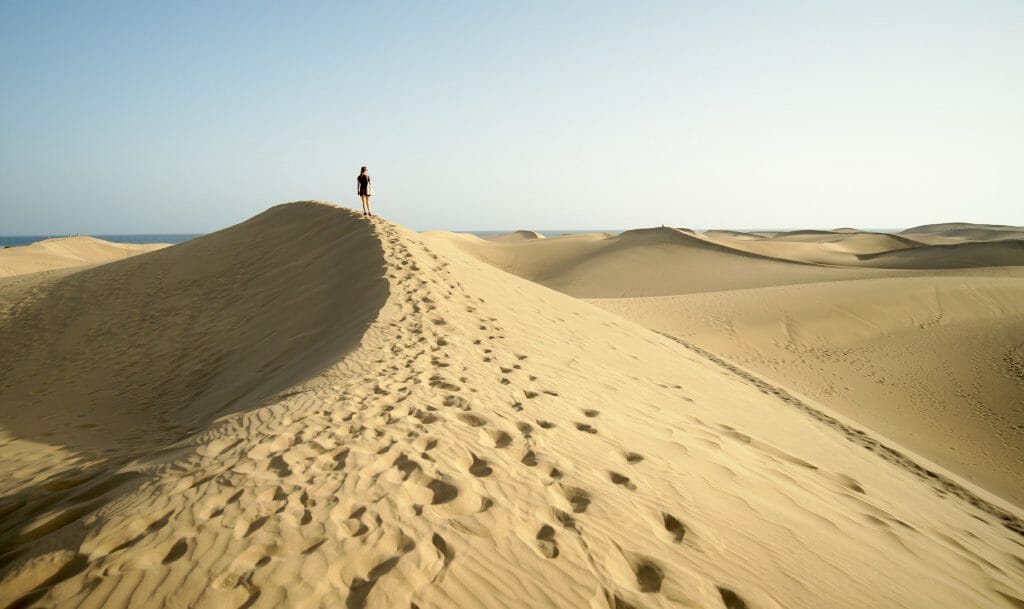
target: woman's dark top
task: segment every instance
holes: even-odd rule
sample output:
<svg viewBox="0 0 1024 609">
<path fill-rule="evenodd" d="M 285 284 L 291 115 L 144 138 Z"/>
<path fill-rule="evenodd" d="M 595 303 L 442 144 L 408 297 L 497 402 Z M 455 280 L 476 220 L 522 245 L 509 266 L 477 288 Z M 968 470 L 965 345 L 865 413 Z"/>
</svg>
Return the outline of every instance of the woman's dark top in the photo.
<svg viewBox="0 0 1024 609">
<path fill-rule="evenodd" d="M 358 194 L 361 196 L 368 196 L 369 192 L 370 176 L 367 174 L 360 174 L 357 179 L 358 181 Z"/>
</svg>

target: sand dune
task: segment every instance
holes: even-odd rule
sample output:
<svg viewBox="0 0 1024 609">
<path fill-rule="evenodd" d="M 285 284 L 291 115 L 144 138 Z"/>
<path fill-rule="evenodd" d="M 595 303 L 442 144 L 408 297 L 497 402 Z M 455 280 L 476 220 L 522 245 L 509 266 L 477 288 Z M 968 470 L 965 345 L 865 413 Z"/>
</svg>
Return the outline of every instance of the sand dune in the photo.
<svg viewBox="0 0 1024 609">
<path fill-rule="evenodd" d="M 149 254 L 84 270 L 35 285 L 21 301 L 7 305 L 0 328 L 0 376 L 3 380 L 3 426 L 18 438 L 63 445 L 92 457 L 112 452 L 121 455 L 147 451 L 154 442 L 171 442 L 199 429 L 215 418 L 292 385 L 333 362 L 354 345 L 387 294 L 380 248 L 368 229 L 325 205 L 290 206 L 286 215 L 301 226 L 277 226 L 281 208 L 275 208 L 236 227 Z M 322 276 L 351 283 L 351 288 L 332 290 L 318 281 Z M 320 219 L 324 225 L 315 229 L 308 225 Z M 367 291 L 365 296 L 349 291 L 356 288 Z"/>
<path fill-rule="evenodd" d="M 723 362 L 588 304 L 494 269 L 446 236 L 422 237 L 383 220 L 366 223 L 348 211 L 306 202 L 279 207 L 235 228 L 153 254 L 75 273 L 0 316 L 0 331 L 47 336 L 45 326 L 24 326 L 24 319 L 63 319 L 67 305 L 108 275 L 127 284 L 137 305 L 172 302 L 161 324 L 98 311 L 82 320 L 75 331 L 94 362 L 155 357 L 130 347 L 136 334 L 172 342 L 171 333 L 187 333 L 171 361 L 190 363 L 218 339 L 232 341 L 217 369 L 238 378 L 230 407 L 209 418 L 189 399 L 163 401 L 158 410 L 182 432 L 150 438 L 145 453 L 114 431 L 107 442 L 121 457 L 86 456 L 59 438 L 23 438 L 26 427 L 12 428 L 5 408 L 0 539 L 0 603 L 20 607 L 470 607 L 749 607 L 1015 607 L 1024 602 L 1024 526 L 1017 511 L 891 443 Z M 124 367 L 104 381 L 80 361 L 54 360 L 43 377 L 4 361 L 4 405 L 10 382 L 35 400 L 36 417 L 58 428 L 70 410 L 53 395 L 54 386 L 89 378 L 96 396 L 145 387 L 164 359 L 158 357 L 144 367 Z M 263 359 L 283 345 L 295 347 L 273 361 L 296 365 L 292 375 L 234 357 Z M 22 339 L 23 357 L 42 358 L 47 348 Z M 142 406 L 162 394 L 153 393 L 117 404 Z M 199 384 L 218 391 L 220 379 Z M 174 280 L 150 280 L 163 271 Z"/>
<path fill-rule="evenodd" d="M 26 246 L 13 247 L 0 249 L 0 277 L 108 262 L 163 248 L 168 244 L 130 244 L 114 243 L 91 237 L 78 236 L 72 237 L 46 239 Z"/>
<path fill-rule="evenodd" d="M 919 226 L 908 229 L 901 233 L 924 243 L 936 245 L 970 242 L 1013 240 L 1024 240 L 1024 227 L 965 223 L 944 223 Z"/>
<path fill-rule="evenodd" d="M 921 243 L 896 235 L 872 233 L 841 233 L 813 231 L 775 235 L 770 237 L 751 235 L 737 235 L 719 231 L 705 235 L 716 242 L 748 252 L 792 261 L 824 265 L 853 267 L 864 266 L 861 262 L 860 255 L 888 252 L 921 246 Z"/>
<path fill-rule="evenodd" d="M 684 339 L 811 398 L 903 444 L 1009 500 L 1024 507 L 1024 376 L 1019 361 L 1024 353 L 1024 279 L 993 277 L 919 277 L 773 287 L 718 293 L 649 298 L 597 300 L 592 302 L 648 327 Z"/>
<path fill-rule="evenodd" d="M 490 263 L 498 251 L 511 252 L 501 268 L 566 292 L 598 299 L 592 302 L 652 329 L 686 340 L 811 397 L 911 447 L 1018 505 L 1024 505 L 1024 435 L 1024 383 L 1017 371 L 1024 335 L 1024 261 L 1019 242 L 1008 241 L 929 246 L 895 235 L 825 231 L 794 231 L 767 236 L 716 230 L 703 237 L 727 246 L 702 259 L 698 247 L 676 247 L 657 254 L 655 248 L 638 248 L 641 256 L 624 249 L 577 247 L 573 261 L 553 275 L 527 272 L 530 264 L 542 269 L 546 257 L 538 246 L 462 248 Z M 663 228 L 630 232 L 638 242 L 656 233 L 663 242 L 690 245 L 695 239 Z M 774 258 L 732 256 L 736 248 Z M 802 262 L 802 266 L 778 264 L 780 258 Z M 874 254 L 857 253 L 890 246 L 894 248 Z M 571 280 L 587 281 L 583 290 Z"/>
<path fill-rule="evenodd" d="M 542 239 L 546 237 L 539 232 L 524 230 L 518 230 L 505 234 L 488 237 L 484 238 L 489 241 L 502 242 L 511 242 L 527 240 Z"/>
<path fill-rule="evenodd" d="M 495 243 L 467 235 L 439 232 L 427 233 L 432 240 L 444 240 L 476 258 L 498 268 L 573 296 L 587 298 L 667 295 L 759 287 L 772 285 L 889 276 L 882 269 L 828 268 L 802 260 L 790 251 L 775 251 L 774 255 L 752 250 L 745 241 L 743 246 L 705 238 L 683 230 L 662 227 L 627 231 L 617 236 L 577 235 L 529 241 Z M 856 259 L 851 254 L 844 254 L 843 259 Z"/>
<path fill-rule="evenodd" d="M 1012 266 L 1024 267 L 1024 238 L 1022 240 L 923 246 L 909 249 L 860 255 L 858 257 L 862 265 L 883 268 L 924 269 Z"/>
</svg>

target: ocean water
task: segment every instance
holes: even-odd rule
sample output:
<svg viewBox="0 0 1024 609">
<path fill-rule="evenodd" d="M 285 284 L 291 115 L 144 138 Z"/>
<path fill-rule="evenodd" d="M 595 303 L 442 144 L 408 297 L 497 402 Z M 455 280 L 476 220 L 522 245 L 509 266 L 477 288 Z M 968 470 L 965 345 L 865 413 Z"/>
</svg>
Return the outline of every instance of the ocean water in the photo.
<svg viewBox="0 0 1024 609">
<path fill-rule="evenodd" d="M 112 235 L 94 234 L 92 235 L 74 235 L 78 236 L 90 236 L 95 238 L 117 243 L 143 244 L 156 243 L 167 243 L 176 244 L 190 240 L 202 234 L 128 234 Z M 67 237 L 71 235 L 36 235 L 32 236 L 0 236 L 0 247 L 8 247 L 21 246 L 56 237 Z"/>
</svg>

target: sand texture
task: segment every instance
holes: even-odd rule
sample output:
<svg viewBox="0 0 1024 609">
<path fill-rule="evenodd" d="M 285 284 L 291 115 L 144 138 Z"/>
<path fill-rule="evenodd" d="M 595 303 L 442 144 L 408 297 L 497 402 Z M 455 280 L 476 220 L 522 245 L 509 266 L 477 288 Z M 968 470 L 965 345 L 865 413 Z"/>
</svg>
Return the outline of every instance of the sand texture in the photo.
<svg viewBox="0 0 1024 609">
<path fill-rule="evenodd" d="M 429 235 L 495 266 L 591 302 L 652 329 L 694 344 L 882 433 L 1016 505 L 1024 507 L 1024 249 L 1023 230 L 1004 226 L 950 224 L 920 227 L 896 234 L 867 233 L 853 229 L 753 233 L 710 231 L 701 235 L 668 227 L 629 231 L 617 237 L 589 235 L 552 238 L 543 243 L 484 241 L 468 235 L 437 232 Z"/>
<path fill-rule="evenodd" d="M 899 445 L 679 338 L 659 334 L 586 302 L 496 269 L 466 252 L 480 244 L 445 235 L 420 236 L 399 226 L 322 203 L 280 205 L 238 226 L 147 255 L 102 265 L 40 283 L 0 312 L 3 477 L 0 481 L 0 607 L 245 607 L 449 608 L 454 607 L 714 608 L 1019 607 L 1024 603 L 1024 527 L 1019 512 Z M 556 243 L 562 238 L 495 240 L 494 248 Z M 743 253 L 742 259 L 800 269 L 814 266 Z M 563 238 L 587 248 L 607 236 Z"/>
</svg>

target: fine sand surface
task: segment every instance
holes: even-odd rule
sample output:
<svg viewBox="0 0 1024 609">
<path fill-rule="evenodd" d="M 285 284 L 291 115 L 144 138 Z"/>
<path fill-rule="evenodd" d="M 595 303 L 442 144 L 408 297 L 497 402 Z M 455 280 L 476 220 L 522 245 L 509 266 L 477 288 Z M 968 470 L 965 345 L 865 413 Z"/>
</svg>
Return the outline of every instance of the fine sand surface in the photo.
<svg viewBox="0 0 1024 609">
<path fill-rule="evenodd" d="M 850 229 L 753 234 L 734 231 L 710 231 L 702 235 L 667 227 L 629 231 L 614 239 L 600 235 L 551 239 L 543 244 L 486 242 L 467 235 L 437 232 L 431 235 L 497 267 L 592 302 L 648 327 L 710 351 L 877 430 L 1019 506 L 1024 506 L 1024 241 L 1006 239 L 1024 230 L 1001 226 L 952 224 L 916 228 L 899 234 L 866 233 Z M 911 238 L 923 235 L 946 244 L 934 245 Z"/>
<path fill-rule="evenodd" d="M 51 238 L 24 246 L 4 248 L 0 249 L 0 277 L 10 276 L 108 262 L 167 247 L 167 244 L 130 244 L 114 243 L 86 236 Z"/>
<path fill-rule="evenodd" d="M 1019 505 L 1024 506 L 1024 295 L 1024 279 L 999 277 L 919 277 L 820 283 L 665 297 L 592 300 L 598 305 L 648 327 L 687 340 L 847 415 Z"/>
<path fill-rule="evenodd" d="M 459 607 L 710 608 L 1019 607 L 1024 603 L 1024 526 L 1020 512 L 897 444 L 700 349 L 481 262 L 446 235 L 425 237 L 383 220 L 365 221 L 349 210 L 310 202 L 281 205 L 235 227 L 157 252 L 41 281 L 0 311 L 1 383 L 0 605 L 19 607 Z"/>
</svg>

